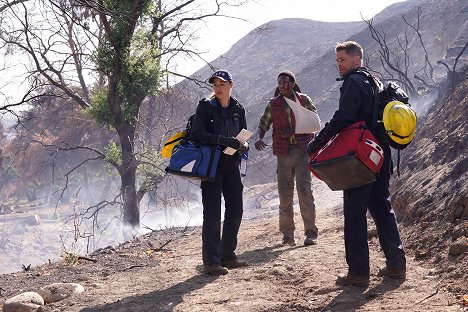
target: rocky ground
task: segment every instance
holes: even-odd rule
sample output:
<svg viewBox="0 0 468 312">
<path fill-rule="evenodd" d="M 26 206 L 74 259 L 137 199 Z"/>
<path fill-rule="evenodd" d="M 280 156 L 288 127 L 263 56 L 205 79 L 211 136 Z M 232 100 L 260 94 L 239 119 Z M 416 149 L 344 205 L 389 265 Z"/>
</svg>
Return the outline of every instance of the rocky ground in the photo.
<svg viewBox="0 0 468 312">
<path fill-rule="evenodd" d="M 70 259 L 57 263 L 51 263 L 36 267 L 27 272 L 0 275 L 0 307 L 6 299 L 25 291 L 32 291 L 54 282 L 74 282 L 84 286 L 86 292 L 45 306 L 43 311 L 257 311 L 268 312 L 331 311 L 468 311 L 467 288 L 455 280 L 446 280 L 439 267 L 430 267 L 429 263 L 415 259 L 414 254 L 408 249 L 408 269 L 407 280 L 401 283 L 376 277 L 377 268 L 384 266 L 384 259 L 376 236 L 369 235 L 372 270 L 371 283 L 367 289 L 335 286 L 336 275 L 346 272 L 344 254 L 341 206 L 341 192 L 330 192 L 324 184 L 314 181 L 318 225 L 320 232 L 317 246 L 304 247 L 301 243 L 294 247 L 279 245 L 281 237 L 277 228 L 277 200 L 275 183 L 251 187 L 246 190 L 246 210 L 239 236 L 238 256 L 250 262 L 250 267 L 232 270 L 225 276 L 215 277 L 202 274 L 201 255 L 201 228 L 180 228 L 154 232 L 116 247 L 104 249 L 89 257 L 97 261 Z M 300 215 L 296 214 L 297 228 L 296 233 L 298 242 L 302 243 L 302 227 Z"/>
</svg>

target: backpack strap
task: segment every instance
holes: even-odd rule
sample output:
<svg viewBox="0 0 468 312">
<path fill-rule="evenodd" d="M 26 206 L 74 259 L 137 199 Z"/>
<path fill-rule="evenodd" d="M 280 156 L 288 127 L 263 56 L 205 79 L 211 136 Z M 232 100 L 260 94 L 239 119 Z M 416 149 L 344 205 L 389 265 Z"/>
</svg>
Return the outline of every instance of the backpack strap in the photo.
<svg viewBox="0 0 468 312">
<path fill-rule="evenodd" d="M 371 127 L 374 132 L 375 133 L 376 133 L 377 127 L 377 119 L 379 107 L 379 89 L 372 76 L 371 77 L 369 80 L 373 86 L 374 91 L 373 110 L 372 123 Z"/>
<path fill-rule="evenodd" d="M 397 153 L 397 176 L 400 177 L 400 165 L 399 167 L 400 163 L 400 151 L 398 148 Z M 392 174 L 394 173 L 392 172 L 391 172 Z"/>
<path fill-rule="evenodd" d="M 374 91 L 373 107 L 372 122 L 371 128 L 374 134 L 377 128 L 377 121 L 379 106 L 379 95 L 380 91 L 379 86 L 375 77 L 365 69 L 366 68 L 361 67 L 349 74 L 359 74 L 367 78 L 371 85 Z"/>
<path fill-rule="evenodd" d="M 370 73 L 364 68 L 360 68 L 350 74 L 356 73 L 364 76 L 368 79 L 372 86 L 374 90 L 373 108 L 372 123 L 371 128 L 373 133 L 376 133 L 377 127 L 377 120 L 379 107 L 379 103 L 380 97 L 379 99 L 380 87 L 379 89 L 380 82 Z M 398 150 L 397 155 L 397 174 L 399 178 L 400 172 L 399 168 L 400 162 L 400 150 Z M 390 174 L 393 175 L 393 162 L 394 161 L 390 160 L 392 165 L 390 167 Z"/>
<path fill-rule="evenodd" d="M 164 144 L 164 146 L 167 146 L 179 141 L 183 139 L 185 139 L 188 137 L 180 137 L 178 138 L 177 138 L 173 140 L 169 141 Z"/>
<path fill-rule="evenodd" d="M 200 104 L 203 103 L 203 102 L 208 104 L 209 102 L 209 105 L 207 105 L 206 116 L 207 117 L 206 119 L 207 123 L 206 126 L 208 129 L 208 121 L 212 120 L 213 119 L 215 114 L 218 109 L 218 104 L 215 97 L 211 98 L 212 99 L 205 98 L 201 100 L 200 99 Z"/>
<path fill-rule="evenodd" d="M 199 101 L 199 105 L 205 103 L 205 102 L 211 104 L 208 106 L 207 113 L 207 120 L 211 120 L 213 117 L 217 108 L 217 104 L 215 99 L 214 98 L 210 99 L 204 98 Z M 188 119 L 186 125 L 185 131 L 187 135 L 186 139 L 190 139 L 191 134 L 193 125 L 193 122 L 196 114 L 194 112 Z M 207 129 L 208 127 L 208 122 L 206 125 Z"/>
<path fill-rule="evenodd" d="M 236 99 L 238 98 L 231 97 L 234 99 L 235 103 L 234 107 L 232 108 L 234 109 L 233 114 L 238 114 L 240 118 L 241 113 L 241 110 L 242 106 L 238 100 Z"/>
<path fill-rule="evenodd" d="M 212 105 L 210 106 L 216 107 L 218 106 L 216 100 L 216 98 L 214 97 L 210 98 L 212 99 L 206 100 Z"/>
</svg>

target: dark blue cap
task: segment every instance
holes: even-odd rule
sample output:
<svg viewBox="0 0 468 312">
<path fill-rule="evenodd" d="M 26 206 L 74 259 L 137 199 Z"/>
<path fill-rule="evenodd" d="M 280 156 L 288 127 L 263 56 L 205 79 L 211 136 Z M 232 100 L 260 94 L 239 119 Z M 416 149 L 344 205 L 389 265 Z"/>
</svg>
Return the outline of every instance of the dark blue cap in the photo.
<svg viewBox="0 0 468 312">
<path fill-rule="evenodd" d="M 223 70 L 219 70 L 215 72 L 214 72 L 210 78 L 209 79 L 209 83 L 213 83 L 214 78 L 218 78 L 224 81 L 232 81 L 232 75 L 227 71 Z"/>
</svg>

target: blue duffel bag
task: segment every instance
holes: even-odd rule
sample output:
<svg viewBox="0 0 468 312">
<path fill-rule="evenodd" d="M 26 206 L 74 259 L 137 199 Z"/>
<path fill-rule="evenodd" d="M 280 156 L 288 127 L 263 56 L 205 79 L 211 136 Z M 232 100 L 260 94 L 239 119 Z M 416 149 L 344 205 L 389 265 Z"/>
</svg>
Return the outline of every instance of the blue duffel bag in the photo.
<svg viewBox="0 0 468 312">
<path fill-rule="evenodd" d="M 214 182 L 215 180 L 216 172 L 221 152 L 221 148 L 218 146 L 209 146 L 197 143 L 187 140 L 182 140 L 181 143 L 177 144 L 173 149 L 169 164 L 165 171 L 172 174 L 189 178 L 205 181 Z"/>
</svg>

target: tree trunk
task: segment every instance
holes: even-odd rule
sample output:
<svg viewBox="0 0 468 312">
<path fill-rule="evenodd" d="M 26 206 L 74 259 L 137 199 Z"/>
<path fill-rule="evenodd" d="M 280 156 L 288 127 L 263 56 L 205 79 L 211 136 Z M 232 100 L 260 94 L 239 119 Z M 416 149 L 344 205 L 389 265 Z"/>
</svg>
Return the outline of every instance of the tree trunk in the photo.
<svg viewBox="0 0 468 312">
<path fill-rule="evenodd" d="M 123 203 L 123 235 L 125 241 L 132 239 L 140 233 L 140 217 L 139 204 L 137 199 L 136 178 L 137 163 L 134 152 L 133 141 L 134 134 L 131 126 L 127 125 L 124 131 L 119 131 L 120 141 L 121 139 L 122 156 L 121 188 Z"/>
</svg>

